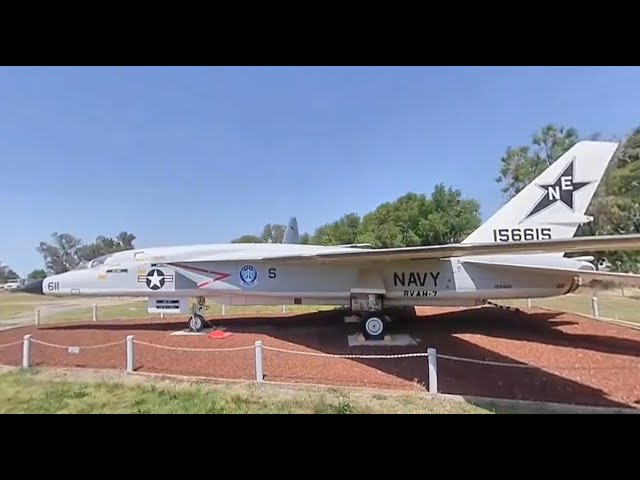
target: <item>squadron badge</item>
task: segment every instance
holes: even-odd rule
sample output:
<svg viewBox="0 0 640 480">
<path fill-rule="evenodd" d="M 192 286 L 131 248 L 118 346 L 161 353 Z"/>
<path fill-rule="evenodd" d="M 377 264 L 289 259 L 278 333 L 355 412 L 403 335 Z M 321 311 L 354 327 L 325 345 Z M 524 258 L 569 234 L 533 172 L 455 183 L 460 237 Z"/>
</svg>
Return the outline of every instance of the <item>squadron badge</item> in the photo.
<svg viewBox="0 0 640 480">
<path fill-rule="evenodd" d="M 256 285 L 258 273 L 256 268 L 252 265 L 246 265 L 241 268 L 239 275 L 241 283 L 245 286 L 252 286 Z"/>
</svg>

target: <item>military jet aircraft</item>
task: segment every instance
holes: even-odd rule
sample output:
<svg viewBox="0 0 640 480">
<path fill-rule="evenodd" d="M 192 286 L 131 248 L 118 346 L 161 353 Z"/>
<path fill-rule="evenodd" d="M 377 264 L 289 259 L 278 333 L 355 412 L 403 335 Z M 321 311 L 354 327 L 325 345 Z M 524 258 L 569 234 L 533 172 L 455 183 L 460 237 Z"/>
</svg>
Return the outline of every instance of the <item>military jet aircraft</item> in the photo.
<svg viewBox="0 0 640 480">
<path fill-rule="evenodd" d="M 576 290 L 584 280 L 600 279 L 640 284 L 640 275 L 596 271 L 591 257 L 565 258 L 564 253 L 640 249 L 640 235 L 615 235 L 573 238 L 578 226 L 590 219 L 585 212 L 618 146 L 615 142 L 583 141 L 576 144 L 460 243 L 399 248 L 373 248 L 369 245 L 324 246 L 299 244 L 295 217 L 290 221 L 284 243 L 218 244 L 133 249 L 98 258 L 83 268 L 57 275 L 27 285 L 23 291 L 53 296 L 146 296 L 149 300 L 149 312 L 190 313 L 188 327 L 199 332 L 203 327 L 207 300 L 228 305 L 262 305 L 301 304 L 350 306 L 351 313 L 360 317 L 365 337 L 378 338 L 384 335 L 387 322 L 393 319 L 384 313 L 389 307 L 430 305 L 475 306 L 484 304 L 490 299 L 530 298 L 562 295 Z M 193 297 L 198 299 L 192 306 L 187 303 Z"/>
</svg>

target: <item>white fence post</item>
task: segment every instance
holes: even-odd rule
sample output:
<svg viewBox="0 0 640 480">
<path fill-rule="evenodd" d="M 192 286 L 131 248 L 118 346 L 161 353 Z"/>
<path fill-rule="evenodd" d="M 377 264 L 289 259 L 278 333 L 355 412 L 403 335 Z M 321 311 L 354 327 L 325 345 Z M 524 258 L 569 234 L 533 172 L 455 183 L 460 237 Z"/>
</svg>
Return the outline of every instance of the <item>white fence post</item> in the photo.
<svg viewBox="0 0 640 480">
<path fill-rule="evenodd" d="M 98 308 L 97 304 L 94 304 L 93 307 L 93 321 L 97 321 L 98 319 Z"/>
<path fill-rule="evenodd" d="M 38 307 L 35 311 L 35 325 L 39 325 L 41 320 L 41 313 L 39 308 Z"/>
<path fill-rule="evenodd" d="M 527 298 L 527 307 L 530 308 L 531 308 L 531 299 L 529 298 Z"/>
<path fill-rule="evenodd" d="M 287 308 L 285 304 L 283 304 L 282 307 L 282 312 L 284 315 L 287 311 Z"/>
<path fill-rule="evenodd" d="M 31 334 L 26 334 L 23 338 L 23 351 L 22 364 L 22 368 L 26 369 L 30 368 L 31 362 Z"/>
<path fill-rule="evenodd" d="M 257 382 L 263 382 L 263 369 L 262 346 L 262 341 L 258 340 L 259 341 L 255 341 L 255 360 L 256 378 Z"/>
<path fill-rule="evenodd" d="M 133 373 L 135 368 L 134 349 L 134 335 L 130 335 L 126 337 L 126 369 L 127 373 Z"/>
<path fill-rule="evenodd" d="M 599 311 L 598 304 L 598 300 L 596 296 L 593 296 L 591 299 L 592 309 L 592 313 L 595 318 L 599 318 Z"/>
<path fill-rule="evenodd" d="M 226 306 L 223 302 L 222 307 L 222 315 L 225 316 L 226 314 Z"/>
<path fill-rule="evenodd" d="M 437 370 L 437 358 L 436 349 L 430 347 L 427 352 L 428 354 L 429 387 L 429 392 L 433 394 L 438 393 Z"/>
</svg>

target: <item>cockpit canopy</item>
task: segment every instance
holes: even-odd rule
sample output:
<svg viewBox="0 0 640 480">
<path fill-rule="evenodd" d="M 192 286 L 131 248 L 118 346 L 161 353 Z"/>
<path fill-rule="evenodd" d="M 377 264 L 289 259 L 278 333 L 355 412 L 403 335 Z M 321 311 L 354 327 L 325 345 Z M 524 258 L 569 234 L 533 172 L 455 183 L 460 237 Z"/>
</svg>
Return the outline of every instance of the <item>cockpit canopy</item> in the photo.
<svg viewBox="0 0 640 480">
<path fill-rule="evenodd" d="M 111 256 L 112 258 L 112 254 L 108 254 L 96 258 L 89 262 L 88 264 L 88 268 L 94 268 L 98 266 L 103 265 Z"/>
<path fill-rule="evenodd" d="M 108 254 L 96 258 L 90 261 L 86 261 L 79 264 L 75 269 L 76 270 L 90 269 L 104 264 L 113 254 Z"/>
<path fill-rule="evenodd" d="M 125 251 L 123 252 L 117 252 L 100 256 L 90 261 L 83 262 L 77 266 L 75 270 L 88 269 L 92 269 L 107 264 L 111 264 L 116 263 L 120 261 L 128 259 L 128 257 L 132 257 L 131 251 Z"/>
</svg>

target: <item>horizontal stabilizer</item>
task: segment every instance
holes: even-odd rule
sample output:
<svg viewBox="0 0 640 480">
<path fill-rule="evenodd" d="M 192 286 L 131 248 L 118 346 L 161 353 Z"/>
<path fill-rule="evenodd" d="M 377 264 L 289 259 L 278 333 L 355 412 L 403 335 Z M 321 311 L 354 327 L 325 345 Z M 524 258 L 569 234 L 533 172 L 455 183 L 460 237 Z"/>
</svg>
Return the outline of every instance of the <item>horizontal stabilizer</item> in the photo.
<svg viewBox="0 0 640 480">
<path fill-rule="evenodd" d="M 550 220 L 545 224 L 551 226 L 557 225 L 555 226 L 565 226 L 576 227 L 582 224 L 589 223 L 593 221 L 593 217 L 589 216 L 575 216 L 571 217 L 567 215 L 565 218 Z"/>
<path fill-rule="evenodd" d="M 580 256 L 576 257 L 570 257 L 570 259 L 574 261 L 593 262 L 595 261 L 595 257 L 593 256 Z"/>
<path fill-rule="evenodd" d="M 502 262 L 475 260 L 464 260 L 464 263 L 469 263 L 494 268 L 506 269 L 520 272 L 525 275 L 528 273 L 557 274 L 570 274 L 580 278 L 583 282 L 596 281 L 614 282 L 632 286 L 640 287 L 640 275 L 635 274 L 576 269 L 560 267 L 556 267 L 537 265 L 517 264 L 513 264 Z"/>
</svg>

